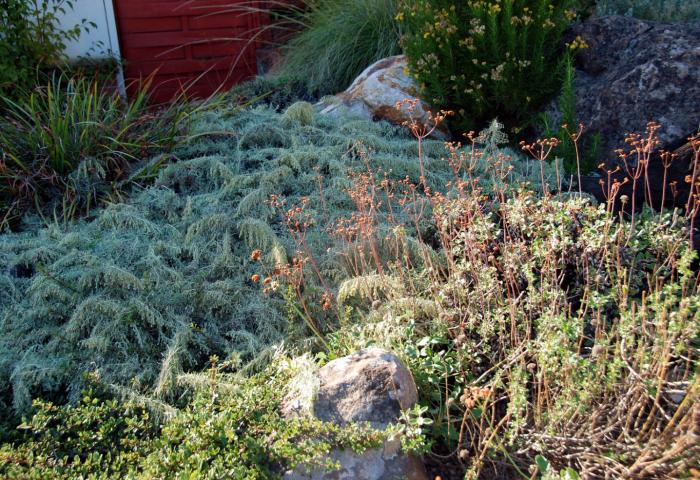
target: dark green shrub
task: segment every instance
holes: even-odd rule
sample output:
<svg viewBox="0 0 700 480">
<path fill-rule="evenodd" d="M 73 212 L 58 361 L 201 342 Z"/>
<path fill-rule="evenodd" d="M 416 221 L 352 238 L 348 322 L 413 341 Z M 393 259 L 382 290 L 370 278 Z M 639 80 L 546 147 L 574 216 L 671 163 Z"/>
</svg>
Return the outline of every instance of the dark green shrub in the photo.
<svg viewBox="0 0 700 480">
<path fill-rule="evenodd" d="M 76 405 L 59 406 L 52 403 L 38 400 L 34 402 L 35 414 L 18 428 L 24 434 L 15 445 L 8 444 L 0 445 L 0 477 L 6 479 L 41 479 L 45 478 L 66 479 L 85 478 L 99 474 L 101 478 L 122 478 L 138 464 L 140 458 L 152 450 L 150 439 L 158 433 L 148 412 L 132 402 L 121 402 L 110 397 L 98 383 L 91 382 L 91 386 L 84 392 L 81 399 Z"/>
<path fill-rule="evenodd" d="M 160 427 L 156 427 L 147 409 L 139 405 L 139 400 L 120 401 L 107 394 L 99 384 L 94 384 L 85 392 L 77 405 L 59 406 L 49 402 L 35 401 L 36 414 L 19 428 L 24 432 L 23 438 L 13 444 L 0 445 L 0 479 L 63 479 L 90 478 L 113 479 L 134 478 L 149 479 L 162 478 L 253 479 L 280 478 L 280 473 L 301 463 L 332 468 L 337 466 L 324 455 L 333 448 L 350 449 L 360 452 L 381 446 L 387 434 L 373 429 L 368 425 L 350 425 L 342 427 L 304 415 L 291 419 L 284 419 L 279 409 L 290 382 L 300 366 L 314 368 L 311 361 L 295 363 L 280 359 L 262 373 L 249 378 L 220 373 L 217 366 L 206 373 L 184 375 L 177 380 L 187 394 L 180 411 L 172 408 Z"/>
<path fill-rule="evenodd" d="M 74 7 L 74 0 L 0 0 L 0 94 L 12 96 L 17 88 L 30 88 L 37 79 L 37 70 L 55 65 L 61 60 L 66 42 L 78 38 L 83 30 L 90 26 L 86 21 L 67 29 L 59 28 L 59 15 Z"/>
<path fill-rule="evenodd" d="M 561 35 L 577 15 L 572 9 L 576 2 L 572 0 L 482 0 L 466 2 L 451 0 L 403 0 L 400 6 L 398 17 L 405 29 L 402 44 L 408 57 L 411 72 L 420 84 L 424 98 L 436 108 L 445 108 L 457 112 L 451 126 L 460 131 L 468 131 L 483 127 L 486 122 L 496 117 L 510 127 L 521 126 L 531 121 L 530 114 L 556 94 L 561 85 L 560 75 L 563 49 L 560 43 Z"/>
</svg>

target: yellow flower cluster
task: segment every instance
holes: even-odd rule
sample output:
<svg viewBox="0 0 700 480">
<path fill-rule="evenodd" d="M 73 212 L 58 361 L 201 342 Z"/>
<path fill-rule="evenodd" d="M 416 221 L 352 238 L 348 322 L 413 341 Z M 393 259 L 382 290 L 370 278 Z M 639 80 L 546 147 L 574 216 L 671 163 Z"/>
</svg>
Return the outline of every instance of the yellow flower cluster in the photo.
<svg viewBox="0 0 700 480">
<path fill-rule="evenodd" d="M 423 34 L 423 38 L 427 39 L 431 37 L 438 39 L 446 35 L 451 35 L 457 32 L 459 30 L 453 21 L 453 13 L 445 9 L 442 9 L 435 13 L 433 23 L 426 23 Z"/>
<path fill-rule="evenodd" d="M 570 43 L 567 43 L 567 47 L 572 51 L 581 50 L 588 48 L 589 48 L 589 46 L 583 38 L 579 35 Z"/>
<path fill-rule="evenodd" d="M 528 25 L 533 22 L 533 18 L 526 14 L 525 14 L 520 17 L 516 16 L 512 16 L 511 19 L 511 24 L 514 25 L 520 25 L 518 24 Z"/>
</svg>

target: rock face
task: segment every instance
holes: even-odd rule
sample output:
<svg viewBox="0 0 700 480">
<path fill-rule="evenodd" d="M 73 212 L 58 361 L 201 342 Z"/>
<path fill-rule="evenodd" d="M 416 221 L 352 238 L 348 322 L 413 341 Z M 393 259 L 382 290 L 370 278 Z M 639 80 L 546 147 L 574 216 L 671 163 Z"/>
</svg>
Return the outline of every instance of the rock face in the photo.
<svg viewBox="0 0 700 480">
<path fill-rule="evenodd" d="M 355 80 L 347 90 L 335 96 L 323 100 L 321 113 L 335 116 L 352 114 L 375 120 L 385 120 L 398 125 L 402 125 L 411 118 L 406 105 L 400 110 L 396 110 L 396 103 L 405 100 L 417 100 L 412 116 L 419 124 L 431 126 L 428 116 L 428 106 L 418 99 L 419 91 L 414 81 L 409 77 L 407 60 L 404 55 L 398 55 L 377 61 L 362 72 Z M 436 131 L 434 136 L 443 137 L 443 132 Z"/>
<path fill-rule="evenodd" d="M 576 105 L 580 121 L 585 124 L 589 137 L 592 132 L 600 132 L 600 155 L 611 163 L 616 157 L 614 150 L 625 146 L 624 139 L 626 134 L 636 132 L 643 134 L 647 123 L 654 120 L 662 125 L 658 133 L 663 147 L 672 150 L 687 142 L 687 137 L 696 132 L 700 123 L 700 24 L 664 24 L 617 16 L 593 17 L 575 27 L 571 33 L 572 38 L 580 34 L 589 46 L 578 55 L 575 81 Z"/>
<path fill-rule="evenodd" d="M 409 371 L 394 354 L 378 348 L 371 348 L 330 362 L 319 371 L 320 387 L 314 409 L 315 416 L 322 420 L 344 425 L 350 422 L 369 422 L 373 428 L 381 429 L 399 418 L 401 411 L 412 407 L 417 401 L 417 389 Z"/>
<path fill-rule="evenodd" d="M 319 389 L 313 404 L 313 414 L 319 419 L 345 425 L 350 422 L 368 422 L 375 428 L 382 429 L 399 418 L 401 411 L 414 405 L 417 400 L 417 390 L 410 372 L 393 353 L 377 348 L 371 348 L 330 362 L 318 371 Z M 369 450 L 360 455 L 350 451 L 332 451 L 328 457 L 340 463 L 342 470 L 329 472 L 316 470 L 308 471 L 302 467 L 284 475 L 285 480 L 396 480 L 405 478 L 409 480 L 428 480 L 423 464 L 417 457 L 400 453 L 400 439 L 387 440 L 382 449 Z M 293 398 L 287 398 L 283 410 L 285 415 L 294 414 L 294 406 L 299 403 Z"/>
</svg>

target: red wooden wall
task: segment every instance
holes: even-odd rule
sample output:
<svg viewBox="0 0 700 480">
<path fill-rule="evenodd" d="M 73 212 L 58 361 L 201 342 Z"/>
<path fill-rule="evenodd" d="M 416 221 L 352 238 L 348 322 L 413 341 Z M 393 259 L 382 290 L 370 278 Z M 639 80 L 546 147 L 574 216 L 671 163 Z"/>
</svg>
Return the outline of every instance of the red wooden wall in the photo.
<svg viewBox="0 0 700 480">
<path fill-rule="evenodd" d="M 206 97 L 218 90 L 225 89 L 256 74 L 256 45 L 246 40 L 253 37 L 259 24 L 259 15 L 235 11 L 236 4 L 253 4 L 248 0 L 113 0 L 116 14 L 120 45 L 128 88 L 135 89 L 139 81 L 153 75 L 151 88 L 153 99 L 158 102 L 170 100 L 186 88 L 188 97 Z"/>
</svg>

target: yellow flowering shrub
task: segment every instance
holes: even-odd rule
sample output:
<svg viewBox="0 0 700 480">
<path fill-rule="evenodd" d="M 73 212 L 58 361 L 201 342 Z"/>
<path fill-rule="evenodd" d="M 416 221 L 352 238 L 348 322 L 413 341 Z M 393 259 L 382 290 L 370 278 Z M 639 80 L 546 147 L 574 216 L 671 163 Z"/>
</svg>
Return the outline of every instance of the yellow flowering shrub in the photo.
<svg viewBox="0 0 700 480">
<path fill-rule="evenodd" d="M 423 97 L 435 108 L 449 109 L 455 111 L 451 126 L 458 131 L 478 130 L 496 116 L 511 128 L 529 123 L 531 113 L 556 94 L 561 84 L 562 61 L 567 51 L 559 40 L 567 26 L 576 19 L 576 0 L 401 0 L 396 20 L 402 25 L 402 45 L 409 59 L 410 71 L 421 86 Z"/>
</svg>

